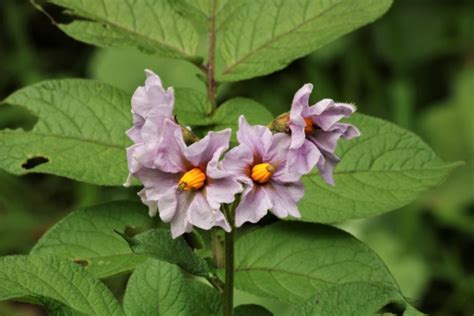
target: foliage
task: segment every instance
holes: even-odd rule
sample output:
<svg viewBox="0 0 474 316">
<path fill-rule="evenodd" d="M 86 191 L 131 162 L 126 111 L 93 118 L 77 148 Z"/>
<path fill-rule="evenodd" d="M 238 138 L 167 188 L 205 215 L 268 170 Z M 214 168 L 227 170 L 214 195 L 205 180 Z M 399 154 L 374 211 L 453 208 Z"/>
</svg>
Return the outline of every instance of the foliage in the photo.
<svg viewBox="0 0 474 316">
<path fill-rule="evenodd" d="M 316 71 L 310 76 L 318 83 L 326 78 L 323 64 L 338 56 L 350 64 L 345 92 L 356 89 L 362 82 L 377 90 L 377 74 L 359 71 L 367 62 L 353 36 L 314 53 L 317 49 L 382 16 L 392 4 L 391 0 L 289 1 L 197 1 L 139 0 L 133 5 L 106 0 L 96 1 L 48 0 L 50 4 L 65 10 L 68 22 L 53 22 L 65 33 L 78 40 L 101 47 L 137 48 L 152 57 L 129 50 L 101 50 L 96 54 L 92 74 L 111 83 L 85 79 L 55 79 L 29 85 L 9 95 L 0 105 L 1 113 L 13 113 L 0 118 L 0 168 L 16 175 L 43 173 L 80 181 L 83 205 L 50 228 L 26 256 L 8 256 L 0 258 L 0 300 L 17 300 L 44 305 L 51 314 L 138 315 L 219 315 L 223 308 L 219 280 L 221 272 L 209 250 L 195 249 L 190 236 L 173 240 L 166 225 L 149 217 L 141 204 L 125 201 L 101 203 L 110 199 L 91 192 L 106 192 L 96 186 L 120 186 L 125 180 L 127 172 L 125 149 L 130 144 L 124 133 L 131 126 L 130 97 L 137 83 L 120 76 L 123 59 L 130 59 L 143 69 L 142 58 L 165 73 L 164 80 L 176 86 L 176 119 L 199 135 L 229 127 L 236 132 L 238 117 L 243 113 L 250 123 L 266 125 L 280 112 L 289 110 L 290 98 L 282 105 L 282 93 L 272 91 L 283 82 L 254 81 L 230 83 L 273 73 L 286 67 L 298 58 L 308 55 L 305 64 Z M 398 78 L 390 86 L 392 119 L 402 127 L 366 114 L 356 114 L 348 121 L 362 129 L 362 138 L 339 144 L 337 153 L 342 159 L 335 172 L 336 187 L 329 187 L 314 173 L 305 177 L 306 194 L 300 205 L 302 219 L 257 225 L 239 231 L 236 243 L 235 287 L 263 299 L 265 307 L 275 312 L 273 300 L 287 304 L 294 315 L 371 314 L 389 311 L 395 305 L 406 315 L 419 315 L 387 267 L 374 251 L 350 234 L 327 224 L 383 214 L 409 205 L 426 191 L 442 183 L 455 168 L 466 162 L 444 185 L 425 195 L 419 204 L 432 206 L 438 219 L 464 232 L 472 233 L 471 217 L 462 210 L 472 203 L 472 121 L 469 109 L 472 98 L 472 68 L 459 75 L 452 99 L 425 112 L 420 132 L 445 160 L 439 157 L 412 129 L 413 83 L 406 75 L 408 69 L 432 51 L 447 55 L 441 40 L 427 30 L 429 45 L 423 48 L 410 47 L 402 57 L 394 53 L 393 43 L 414 43 L 412 32 L 404 31 L 395 41 L 388 36 L 404 15 L 397 9 L 380 28 L 374 28 L 379 42 L 378 52 L 396 68 Z M 12 204 L 19 217 L 11 222 L 35 223 L 28 214 L 33 205 L 12 195 L 25 189 L 20 181 L 1 171 L 1 204 Z M 219 83 L 218 107 L 214 108 L 203 88 L 208 87 L 200 71 L 214 57 L 216 69 L 215 78 Z M 102 282 L 130 272 L 122 304 Z M 266 308 L 254 304 L 236 306 L 234 315 L 271 314 Z M 386 112 L 360 105 L 361 111 L 387 117 Z M 217 36 L 216 48 L 207 52 L 207 37 Z M 323 81 L 319 97 L 336 89 Z M 458 37 L 460 50 L 465 49 L 462 34 Z M 34 5 L 49 14 L 50 6 Z M 380 101 L 379 91 L 373 91 L 373 99 Z M 196 232 L 203 235 L 207 246 L 209 236 L 204 232 Z M 344 54 L 349 47 L 355 47 L 351 54 Z M 469 292 L 460 284 L 459 293 Z"/>
</svg>

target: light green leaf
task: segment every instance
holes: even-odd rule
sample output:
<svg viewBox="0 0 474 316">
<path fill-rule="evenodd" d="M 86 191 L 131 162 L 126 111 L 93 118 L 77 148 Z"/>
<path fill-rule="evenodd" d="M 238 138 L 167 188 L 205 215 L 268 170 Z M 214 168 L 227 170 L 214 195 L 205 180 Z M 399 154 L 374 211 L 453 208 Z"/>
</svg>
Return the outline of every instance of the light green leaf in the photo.
<svg viewBox="0 0 474 316">
<path fill-rule="evenodd" d="M 133 254 L 128 245 L 114 230 L 124 232 L 128 230 L 142 230 L 152 226 L 152 221 L 143 205 L 136 203 L 122 201 L 109 203 L 85 208 L 75 211 L 56 224 L 42 237 L 31 251 L 32 255 L 47 254 L 52 254 L 72 260 L 84 265 L 87 271 L 96 277 L 102 278 L 133 270 L 136 265 L 144 261 L 146 257 Z"/>
<path fill-rule="evenodd" d="M 195 56 L 199 40 L 198 35 L 191 23 L 177 13 L 173 8 L 169 0 L 156 0 L 152 1 L 142 0 L 134 1 L 133 4 L 125 1 L 103 0 L 104 1 L 86 0 L 79 1 L 73 0 L 48 0 L 50 2 L 63 7 L 77 19 L 68 24 L 57 24 L 65 33 L 78 40 L 103 47 L 137 47 L 151 53 L 157 54 L 165 57 L 182 58 L 194 61 L 200 59 Z"/>
<path fill-rule="evenodd" d="M 238 120 L 240 115 L 244 115 L 250 124 L 257 124 L 266 125 L 272 121 L 273 117 L 271 113 L 262 105 L 250 99 L 242 98 L 236 98 L 228 100 L 219 106 L 213 116 L 208 115 L 211 111 L 211 106 L 204 94 L 192 89 L 176 89 L 176 100 L 175 113 L 179 122 L 184 125 L 191 126 L 209 126 L 210 129 L 218 131 L 227 128 L 231 128 L 235 133 L 238 129 Z M 231 140 L 235 141 L 235 134 Z"/>
<path fill-rule="evenodd" d="M 80 313 L 87 315 L 124 315 L 123 310 L 105 285 L 93 277 L 78 265 L 58 257 L 48 255 L 46 256 L 9 256 L 0 258 L 0 300 L 28 298 L 36 302 L 43 303 L 56 312 L 62 311 L 61 314 L 76 315 Z M 69 307 L 65 309 L 61 305 Z"/>
<path fill-rule="evenodd" d="M 166 229 L 153 229 L 138 235 L 128 240 L 130 246 L 135 254 L 147 256 L 177 265 L 187 272 L 204 277 L 209 275 L 209 268 L 206 262 L 194 252 L 186 242 L 182 236 L 175 239 L 171 238 L 171 232 Z"/>
<path fill-rule="evenodd" d="M 127 177 L 127 169 L 125 149 L 130 143 L 125 135 L 125 131 L 131 126 L 130 103 L 130 96 L 117 88 L 91 80 L 68 79 L 41 82 L 17 91 L 5 99 L 2 103 L 23 107 L 38 117 L 38 121 L 31 131 L 11 130 L 0 130 L 0 167 L 14 174 L 24 174 L 30 172 L 49 173 L 99 185 L 120 185 Z M 30 167 L 31 162 L 40 164 Z"/>
<path fill-rule="evenodd" d="M 248 233 L 237 240 L 236 245 L 235 272 L 235 286 L 239 289 L 260 296 L 291 303 L 301 303 L 320 291 L 334 285 L 350 282 L 377 282 L 390 287 L 397 287 L 393 278 L 379 257 L 366 246 L 347 233 L 331 227 L 317 224 L 290 222 L 280 222 Z"/>
<path fill-rule="evenodd" d="M 356 114 L 349 121 L 361 130 L 362 136 L 353 140 L 339 142 L 337 154 L 342 158 L 335 170 L 334 175 L 336 186 L 328 186 L 316 173 L 302 178 L 305 185 L 305 196 L 299 205 L 302 216 L 301 220 L 328 223 L 371 216 L 394 210 L 410 203 L 421 193 L 443 181 L 453 168 L 460 163 L 447 163 L 440 159 L 418 136 L 391 123 L 372 117 Z"/>
<path fill-rule="evenodd" d="M 267 74 L 283 68 L 294 60 L 307 54 L 347 33 L 375 20 L 387 11 L 393 0 L 338 0 L 330 1 L 316 0 L 294 1 L 270 0 L 244 0 L 242 1 L 229 1 L 218 20 L 218 52 L 222 62 L 217 72 L 219 80 L 228 81 L 237 81 Z"/>
<path fill-rule="evenodd" d="M 131 276 L 129 280 L 124 299 L 124 309 L 129 316 L 136 315 L 184 316 L 217 315 L 221 315 L 221 300 L 218 292 L 209 286 L 199 281 L 187 278 L 176 265 L 171 264 L 154 259 L 150 259 L 138 266 Z"/>
<path fill-rule="evenodd" d="M 292 315 L 297 316 L 335 315 L 380 315 L 381 310 L 387 305 L 391 303 L 396 303 L 405 305 L 404 299 L 395 288 L 375 283 L 355 282 L 336 285 L 325 290 L 319 293 L 300 306 L 295 309 Z M 412 315 L 424 315 L 412 308 Z"/>
</svg>

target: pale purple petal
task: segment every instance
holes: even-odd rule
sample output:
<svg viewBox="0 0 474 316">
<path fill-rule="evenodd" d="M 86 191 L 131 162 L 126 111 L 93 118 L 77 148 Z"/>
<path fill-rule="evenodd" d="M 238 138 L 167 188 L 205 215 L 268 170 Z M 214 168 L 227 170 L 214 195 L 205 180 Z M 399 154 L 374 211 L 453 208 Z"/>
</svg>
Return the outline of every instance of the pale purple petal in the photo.
<svg viewBox="0 0 474 316">
<path fill-rule="evenodd" d="M 205 187 L 206 197 L 208 202 L 212 208 L 219 208 L 221 203 L 233 203 L 236 194 L 242 192 L 243 188 L 241 184 L 237 180 L 237 179 L 233 174 L 224 178 L 214 179 L 208 177 L 207 184 Z"/>
<path fill-rule="evenodd" d="M 308 140 L 305 140 L 304 145 L 297 149 L 290 149 L 288 152 L 287 162 L 288 172 L 291 173 L 296 173 L 302 175 L 309 173 L 315 166 L 321 157 L 321 153 L 318 149 L 313 143 Z M 277 174 L 276 179 L 280 180 L 284 180 L 285 178 L 280 179 Z"/>
<path fill-rule="evenodd" d="M 333 178 L 333 172 L 335 167 L 340 160 L 338 157 L 331 153 L 326 152 L 328 153 L 324 153 L 324 158 L 320 159 L 320 160 L 317 164 L 318 169 L 320 173 L 320 175 L 326 183 L 327 183 L 334 186 L 335 182 Z"/>
<path fill-rule="evenodd" d="M 156 149 L 154 162 L 156 167 L 166 172 L 174 173 L 187 171 L 191 166 L 185 156 L 186 145 L 185 145 L 182 134 L 181 127 L 175 123 L 169 120 L 165 120 L 165 122 L 162 140 L 159 144 L 157 149 Z"/>
<path fill-rule="evenodd" d="M 324 111 L 318 114 L 314 114 L 310 115 L 313 121 L 317 126 L 326 131 L 332 128 L 334 124 L 335 124 L 343 118 L 346 118 L 351 116 L 355 110 L 353 106 L 349 104 L 339 103 L 335 103 L 329 99 L 324 100 L 319 102 L 313 106 L 316 108 L 320 102 L 322 102 L 326 108 Z M 317 113 L 321 109 L 318 109 L 313 112 Z M 313 107 L 310 109 L 313 110 Z"/>
<path fill-rule="evenodd" d="M 289 126 L 291 133 L 291 148 L 294 149 L 300 147 L 303 143 L 305 136 L 304 127 L 305 129 L 305 123 L 304 119 L 308 111 L 308 107 L 309 97 L 311 93 L 313 88 L 312 84 L 306 84 L 298 90 L 293 99 L 290 112 L 290 119 Z"/>
<path fill-rule="evenodd" d="M 242 195 L 240 203 L 236 209 L 236 226 L 239 227 L 246 222 L 255 223 L 257 222 L 266 215 L 268 210 L 272 207 L 272 203 L 262 185 L 253 184 L 255 185 L 246 187 Z"/>
<path fill-rule="evenodd" d="M 290 183 L 283 183 L 275 181 L 270 181 L 264 188 L 269 198 L 272 202 L 272 207 L 270 211 L 275 215 L 280 218 L 284 218 L 290 215 L 297 218 L 301 217 L 301 216 L 298 210 L 297 204 L 304 194 L 304 188 L 303 183 L 299 181 Z"/>
<path fill-rule="evenodd" d="M 145 186 L 146 192 L 146 198 L 153 200 L 158 200 L 167 194 L 169 190 L 176 190 L 178 185 L 179 177 L 180 179 L 181 174 L 175 174 L 164 172 L 158 169 L 154 169 L 142 168 L 133 175 Z"/>
<path fill-rule="evenodd" d="M 165 91 L 162 85 L 160 78 L 150 70 L 145 70 L 147 78 L 144 85 L 136 89 L 132 97 L 132 113 L 137 114 L 146 120 L 156 107 L 161 106 L 162 114 L 172 118 L 172 112 L 174 101 L 174 92 L 172 87 Z M 138 120 L 138 117 L 134 118 Z"/>
<path fill-rule="evenodd" d="M 251 148 L 244 144 L 240 144 L 239 146 L 235 147 L 225 154 L 224 158 L 222 162 L 223 169 L 234 174 L 241 180 L 244 178 L 248 178 L 250 173 L 250 167 L 253 163 L 254 159 L 254 155 Z"/>
<path fill-rule="evenodd" d="M 158 209 L 157 201 L 154 201 L 147 199 L 146 194 L 146 189 L 142 189 L 137 195 L 141 198 L 142 203 L 146 205 L 149 209 L 149 216 L 152 217 L 156 216 Z"/>
<path fill-rule="evenodd" d="M 176 213 L 177 207 L 177 194 L 179 194 L 180 193 L 173 188 L 164 193 L 162 197 L 158 200 L 159 215 L 162 221 L 168 223 L 172 220 Z"/>
<path fill-rule="evenodd" d="M 193 166 L 200 167 L 204 168 L 210 159 L 211 160 L 214 154 L 218 150 L 225 150 L 229 147 L 229 143 L 231 131 L 231 129 L 227 129 L 217 132 L 210 132 L 202 139 L 186 148 L 185 154 L 187 159 Z"/>
<path fill-rule="evenodd" d="M 188 210 L 191 203 L 194 197 L 194 192 L 190 191 L 176 192 L 176 208 L 175 213 L 170 223 L 172 237 L 175 238 L 187 232 L 192 232 L 192 226 L 188 219 Z"/>
<path fill-rule="evenodd" d="M 244 144 L 251 148 L 252 152 L 256 153 L 259 158 L 263 157 L 270 147 L 272 143 L 272 134 L 270 130 L 265 126 L 257 125 L 252 126 L 248 124 L 248 123 L 242 114 L 239 118 L 239 129 L 237 133 L 237 138 L 240 144 Z"/>
<path fill-rule="evenodd" d="M 206 198 L 202 192 L 196 192 L 189 207 L 188 212 L 188 216 L 189 222 L 193 225 L 203 229 L 208 230 L 215 226 L 222 227 L 224 230 L 229 232 L 231 230 L 230 226 L 222 213 L 218 208 L 214 208 L 210 206 Z"/>
</svg>

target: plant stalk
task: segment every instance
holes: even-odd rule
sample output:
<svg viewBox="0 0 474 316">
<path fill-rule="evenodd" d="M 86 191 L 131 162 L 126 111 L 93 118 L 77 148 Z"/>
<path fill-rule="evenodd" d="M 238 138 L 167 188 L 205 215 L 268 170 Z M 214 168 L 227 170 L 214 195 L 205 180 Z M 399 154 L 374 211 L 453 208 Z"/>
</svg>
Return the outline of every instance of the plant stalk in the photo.
<svg viewBox="0 0 474 316">
<path fill-rule="evenodd" d="M 215 57 L 216 35 L 216 24 L 215 22 L 216 0 L 211 0 L 210 7 L 211 5 L 210 12 L 208 30 L 208 60 L 206 68 L 207 72 L 207 89 L 208 99 L 211 104 L 212 108 L 211 112 L 209 114 L 210 116 L 214 115 L 217 106 L 216 102 L 217 84 L 215 77 Z"/>
<path fill-rule="evenodd" d="M 231 231 L 225 234 L 225 274 L 224 297 L 224 316 L 233 316 L 233 308 L 234 272 L 234 250 L 235 228 L 235 205 L 231 208 L 227 207 L 225 208 L 227 220 L 228 220 L 231 227 Z"/>
</svg>

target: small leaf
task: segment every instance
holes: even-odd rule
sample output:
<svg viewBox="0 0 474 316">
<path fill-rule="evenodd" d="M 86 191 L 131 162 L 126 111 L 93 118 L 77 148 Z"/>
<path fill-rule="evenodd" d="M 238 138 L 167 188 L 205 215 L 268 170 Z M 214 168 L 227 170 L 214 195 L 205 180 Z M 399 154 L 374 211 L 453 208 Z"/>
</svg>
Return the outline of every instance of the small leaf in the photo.
<svg viewBox="0 0 474 316">
<path fill-rule="evenodd" d="M 304 56 L 347 33 L 373 21 L 385 13 L 391 5 L 392 0 L 347 0 L 329 1 L 317 0 L 295 1 L 269 0 L 244 0 L 240 1 L 228 1 L 221 14 L 218 18 L 218 57 L 221 62 L 217 73 L 220 80 L 227 81 L 237 81 L 267 74 L 283 68 L 295 59 Z"/>
<path fill-rule="evenodd" d="M 227 128 L 231 128 L 235 133 L 238 129 L 238 120 L 240 115 L 244 115 L 250 124 L 254 124 L 267 125 L 272 121 L 273 117 L 271 113 L 262 105 L 250 99 L 242 98 L 237 98 L 231 99 L 218 106 L 214 115 L 210 116 L 211 110 L 211 106 L 207 98 L 204 94 L 192 89 L 178 89 L 176 91 L 176 98 L 175 113 L 179 122 L 188 126 L 209 126 L 214 130 L 221 130 Z M 235 141 L 235 134 L 232 139 Z"/>
<path fill-rule="evenodd" d="M 47 232 L 38 242 L 30 252 L 35 255 L 44 254 L 52 254 L 72 260 L 81 265 L 90 273 L 96 277 L 102 278 L 133 270 L 136 265 L 144 261 L 146 257 L 133 254 L 126 242 L 113 231 L 117 230 L 123 232 L 128 228 L 133 228 L 137 230 L 144 229 L 152 225 L 152 220 L 148 215 L 146 210 L 141 204 L 129 202 L 114 202 L 101 205 L 89 207 L 75 211 L 60 221 Z"/>
<path fill-rule="evenodd" d="M 272 316 L 273 314 L 265 308 L 261 306 L 253 304 L 247 304 L 245 305 L 241 305 L 235 308 L 234 311 L 234 315 L 237 316 Z"/>
<path fill-rule="evenodd" d="M 0 300 L 29 298 L 45 305 L 54 312 L 63 315 L 79 314 L 92 315 L 124 315 L 122 308 L 104 284 L 94 278 L 81 267 L 65 259 L 49 255 L 44 256 L 9 256 L 0 258 Z"/>
<path fill-rule="evenodd" d="M 297 316 L 335 315 L 379 315 L 382 309 L 390 303 L 397 303 L 402 305 L 406 305 L 405 300 L 400 294 L 396 288 L 390 287 L 376 283 L 356 282 L 354 283 L 346 283 L 333 286 L 319 293 L 295 309 L 292 315 Z M 424 315 L 418 312 L 414 308 L 410 308 L 412 315 Z"/>
<path fill-rule="evenodd" d="M 280 222 L 250 232 L 239 238 L 236 243 L 235 274 L 235 286 L 239 289 L 263 297 L 272 298 L 280 301 L 292 303 L 300 303 L 308 299 L 316 293 L 335 285 L 350 282 L 377 282 L 390 287 L 397 287 L 396 283 L 384 264 L 374 252 L 349 234 L 332 227 L 315 224 L 296 222 Z"/>
<path fill-rule="evenodd" d="M 299 205 L 302 216 L 302 220 L 315 222 L 328 223 L 371 216 L 394 210 L 408 204 L 418 197 L 420 193 L 442 182 L 447 176 L 460 163 L 447 163 L 440 159 L 418 136 L 391 123 L 365 115 L 356 114 L 349 121 L 361 130 L 362 136 L 353 140 L 339 142 L 337 154 L 341 157 L 341 161 L 334 170 L 335 186 L 330 186 L 323 182 L 318 174 L 312 174 L 304 177 L 305 195 Z"/>
<path fill-rule="evenodd" d="M 124 133 L 131 126 L 130 103 L 130 96 L 117 88 L 91 80 L 68 79 L 41 82 L 16 91 L 1 103 L 23 107 L 39 118 L 31 131 L 11 130 L 0 130 L 0 167 L 14 174 L 24 174 L 30 172 L 40 172 L 53 174 L 99 185 L 121 185 L 127 177 L 127 167 L 125 149 L 130 143 Z"/>
<path fill-rule="evenodd" d="M 99 1 L 89 0 L 76 1 L 72 0 L 47 0 L 52 3 L 64 7 L 75 18 L 70 24 L 57 24 L 65 33 L 78 40 L 103 47 L 137 47 L 147 52 L 157 54 L 164 57 L 181 58 L 196 61 L 200 58 L 195 56 L 199 40 L 198 34 L 190 22 L 183 18 L 175 11 L 169 1 L 153 1 L 139 0 L 131 4 L 127 2 L 108 0 Z"/>
<path fill-rule="evenodd" d="M 187 278 L 177 266 L 168 263 L 153 259 L 149 259 L 143 263 L 140 264 L 130 277 L 124 298 L 124 309 L 128 315 L 186 316 L 191 315 L 221 315 L 221 299 L 218 292 L 209 286 L 199 281 Z"/>
<path fill-rule="evenodd" d="M 183 237 L 180 237 L 173 239 L 169 230 L 165 229 L 153 229 L 138 235 L 135 237 L 129 240 L 129 244 L 134 253 L 147 256 L 167 262 L 178 265 L 184 270 L 192 274 L 205 277 L 209 275 L 209 268 L 206 262 L 193 251 L 186 242 Z"/>
</svg>

